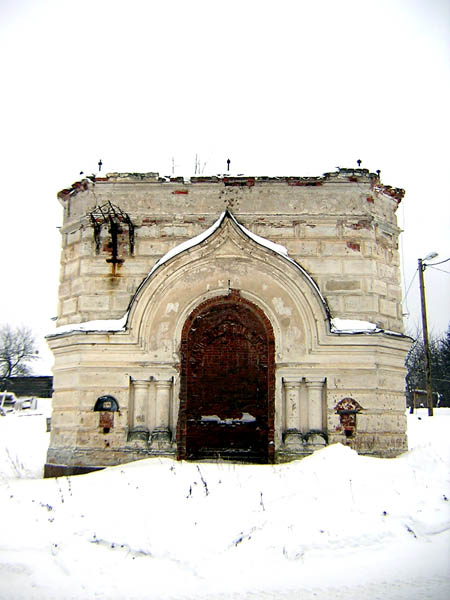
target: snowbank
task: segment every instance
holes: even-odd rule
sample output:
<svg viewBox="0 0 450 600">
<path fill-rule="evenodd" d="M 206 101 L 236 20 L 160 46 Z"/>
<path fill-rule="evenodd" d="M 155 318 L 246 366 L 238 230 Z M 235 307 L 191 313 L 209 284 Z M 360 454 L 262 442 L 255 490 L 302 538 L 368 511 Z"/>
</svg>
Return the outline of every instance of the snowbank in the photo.
<svg viewBox="0 0 450 600">
<path fill-rule="evenodd" d="M 150 459 L 82 476 L 49 480 L 3 479 L 0 503 L 3 516 L 0 555 L 3 576 L 0 580 L 0 597 L 23 599 L 37 598 L 180 599 L 339 599 L 446 599 L 450 593 L 450 579 L 448 574 L 450 473 L 449 441 L 450 409 L 437 409 L 435 418 L 427 418 L 423 410 L 409 417 L 411 451 L 396 459 L 378 459 L 359 456 L 343 445 L 332 445 L 301 461 L 275 466 L 175 462 L 169 459 Z M 0 420 L 0 437 L 10 425 L 10 442 L 25 421 L 8 416 Z M 35 445 L 37 438 L 21 437 L 20 446 Z"/>
<path fill-rule="evenodd" d="M 50 435 L 47 431 L 47 420 L 51 415 L 51 399 L 36 398 L 37 410 L 29 409 L 7 413 L 5 417 L 0 417 L 0 480 L 19 478 L 41 478 L 43 474 L 43 468 L 46 461 L 46 456 L 49 443 Z"/>
</svg>

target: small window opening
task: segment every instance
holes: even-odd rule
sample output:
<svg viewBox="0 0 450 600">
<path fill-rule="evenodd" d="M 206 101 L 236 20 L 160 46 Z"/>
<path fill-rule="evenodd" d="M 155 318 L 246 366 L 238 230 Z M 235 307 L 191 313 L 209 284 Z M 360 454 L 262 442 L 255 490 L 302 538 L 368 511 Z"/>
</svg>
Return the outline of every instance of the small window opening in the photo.
<svg viewBox="0 0 450 600">
<path fill-rule="evenodd" d="M 102 430 L 104 434 L 108 434 L 113 429 L 114 425 L 114 413 L 117 412 L 119 414 L 119 407 L 116 399 L 110 395 L 106 395 L 98 398 L 96 402 L 93 410 L 99 413 L 99 430 Z"/>
<path fill-rule="evenodd" d="M 355 435 L 357 427 L 357 414 L 363 409 L 353 398 L 345 398 L 336 405 L 335 409 L 340 419 L 340 426 L 347 438 L 351 438 Z"/>
</svg>

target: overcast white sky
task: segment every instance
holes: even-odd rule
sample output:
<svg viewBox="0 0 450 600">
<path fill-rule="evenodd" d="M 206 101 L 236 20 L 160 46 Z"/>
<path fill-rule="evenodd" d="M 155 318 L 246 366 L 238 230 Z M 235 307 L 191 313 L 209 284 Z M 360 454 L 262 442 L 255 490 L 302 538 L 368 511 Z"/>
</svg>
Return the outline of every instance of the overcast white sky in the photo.
<svg viewBox="0 0 450 600">
<path fill-rule="evenodd" d="M 40 337 L 50 330 L 56 309 L 62 212 L 55 194 L 79 178 L 79 172 L 94 173 L 101 157 L 104 171 L 155 171 L 170 175 L 174 156 L 177 174 L 193 175 L 197 153 L 206 173 L 225 172 L 228 156 L 233 171 L 256 175 L 320 175 L 339 166 L 355 166 L 358 158 L 371 172 L 380 169 L 383 183 L 406 189 L 406 196 L 398 211 L 399 223 L 404 230 L 402 252 L 405 283 L 408 288 L 420 258 L 432 251 L 440 252 L 436 262 L 450 257 L 449 146 L 450 66 L 450 3 L 445 0 L 227 0 L 222 2 L 187 0 L 0 0 L 0 52 L 2 57 L 0 111 L 1 223 L 0 246 L 1 268 L 0 323 L 27 323 Z M 450 319 L 450 262 L 425 270 L 430 328 L 436 335 L 445 331 Z M 414 332 L 420 319 L 417 276 L 407 297 L 407 329 Z M 39 371 L 48 372 L 48 354 Z"/>
</svg>

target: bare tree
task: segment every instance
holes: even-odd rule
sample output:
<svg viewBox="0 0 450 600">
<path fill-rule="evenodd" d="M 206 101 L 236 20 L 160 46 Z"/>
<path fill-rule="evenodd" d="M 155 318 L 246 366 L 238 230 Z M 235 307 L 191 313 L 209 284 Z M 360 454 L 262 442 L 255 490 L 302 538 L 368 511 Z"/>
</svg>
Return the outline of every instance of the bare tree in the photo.
<svg viewBox="0 0 450 600">
<path fill-rule="evenodd" d="M 0 327 L 0 377 L 12 377 L 16 376 L 27 375 L 31 372 L 30 363 L 34 360 L 38 358 L 38 350 L 34 336 L 30 328 L 24 326 L 13 328 L 9 325 L 4 325 Z"/>
<path fill-rule="evenodd" d="M 429 341 L 430 351 L 432 383 L 433 393 L 439 394 L 440 400 L 439 406 L 450 406 L 450 325 L 447 332 L 440 337 L 431 336 Z M 424 345 L 419 331 L 416 335 L 416 340 L 412 346 L 406 358 L 405 364 L 407 369 L 406 382 L 406 387 L 410 400 L 414 390 L 426 390 L 425 355 Z"/>
</svg>

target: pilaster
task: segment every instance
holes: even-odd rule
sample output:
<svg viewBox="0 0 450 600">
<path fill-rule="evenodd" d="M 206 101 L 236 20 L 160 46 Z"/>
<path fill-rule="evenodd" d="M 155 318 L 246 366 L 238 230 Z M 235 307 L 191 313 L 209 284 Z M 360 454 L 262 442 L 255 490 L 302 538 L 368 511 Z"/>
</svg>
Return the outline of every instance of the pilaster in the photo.
<svg viewBox="0 0 450 600">
<path fill-rule="evenodd" d="M 151 435 L 151 449 L 160 450 L 168 449 L 171 445 L 171 434 L 169 426 L 170 418 L 170 401 L 173 382 L 173 378 L 172 377 L 168 379 L 160 379 L 155 381 L 156 389 L 156 416 L 155 427 Z"/>
<path fill-rule="evenodd" d="M 302 435 L 300 431 L 300 393 L 301 379 L 283 378 L 283 384 L 285 392 L 285 404 L 286 430 L 284 433 L 284 442 L 285 446 L 293 450 L 303 448 L 303 442 Z"/>
<path fill-rule="evenodd" d="M 149 437 L 149 430 L 147 422 L 147 408 L 149 400 L 149 392 L 150 380 L 132 380 L 132 385 L 134 392 L 134 412 L 132 426 L 128 437 L 130 441 L 139 441 L 147 444 Z"/>
</svg>

